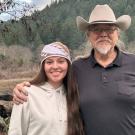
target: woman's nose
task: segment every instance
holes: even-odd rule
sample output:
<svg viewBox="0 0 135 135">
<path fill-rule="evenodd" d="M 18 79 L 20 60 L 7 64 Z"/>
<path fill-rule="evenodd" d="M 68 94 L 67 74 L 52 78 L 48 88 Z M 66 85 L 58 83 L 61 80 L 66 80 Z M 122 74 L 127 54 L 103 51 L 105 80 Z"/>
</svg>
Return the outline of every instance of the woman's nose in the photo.
<svg viewBox="0 0 135 135">
<path fill-rule="evenodd" d="M 53 68 L 58 68 L 58 63 L 56 62 L 53 63 Z"/>
</svg>

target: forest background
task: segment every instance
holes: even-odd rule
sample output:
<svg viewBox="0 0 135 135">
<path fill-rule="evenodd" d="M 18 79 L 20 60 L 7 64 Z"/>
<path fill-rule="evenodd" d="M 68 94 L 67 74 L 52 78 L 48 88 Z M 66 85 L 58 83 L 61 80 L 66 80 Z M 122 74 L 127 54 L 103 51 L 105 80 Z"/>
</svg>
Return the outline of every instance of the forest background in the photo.
<svg viewBox="0 0 135 135">
<path fill-rule="evenodd" d="M 73 60 L 77 55 L 82 55 L 86 54 L 90 52 L 90 48 L 85 39 L 85 33 L 79 31 L 76 26 L 76 16 L 81 16 L 87 20 L 89 19 L 89 15 L 96 4 L 108 4 L 114 11 L 117 17 L 118 17 L 124 14 L 129 14 L 132 19 L 132 24 L 130 28 L 125 32 L 121 32 L 120 43 L 119 41 L 120 46 L 124 47 L 125 50 L 130 52 L 135 53 L 135 21 L 135 0 L 114 0 L 116 1 L 110 0 L 60 0 L 58 1 L 53 1 L 50 5 L 45 7 L 42 11 L 36 11 L 30 16 L 25 16 L 18 20 L 13 19 L 5 22 L 3 21 L 0 22 L 0 90 L 5 92 L 6 91 L 11 91 L 16 83 L 26 80 L 34 76 L 38 70 L 39 62 L 39 55 L 42 48 L 44 44 L 48 44 L 55 41 L 60 41 L 67 45 L 70 49 Z"/>
<path fill-rule="evenodd" d="M 12 91 L 16 84 L 17 83 L 28 80 L 34 76 L 37 72 L 39 68 L 40 54 L 41 49 L 43 48 L 44 44 L 48 44 L 55 41 L 60 41 L 67 45 L 70 49 L 71 54 L 73 61 L 76 56 L 81 55 L 86 55 L 90 53 L 90 47 L 85 38 L 85 34 L 77 29 L 76 24 L 76 16 L 81 16 L 87 20 L 89 19 L 89 16 L 93 8 L 98 4 L 107 4 L 114 10 L 116 17 L 126 14 L 130 15 L 132 19 L 132 23 L 130 28 L 125 32 L 121 32 L 120 41 L 118 42 L 118 46 L 125 51 L 135 53 L 135 8 L 135 1 L 133 0 L 72 0 L 54 0 L 56 1 L 51 0 L 51 5 L 47 6 L 41 11 L 34 11 L 31 16 L 25 16 L 20 19 L 11 19 L 8 21 L 4 21 L 0 20 L 0 134 L 6 135 L 8 128 L 12 106 Z M 0 13 L 3 12 L 3 7 L 2 9 L 0 3 Z"/>
</svg>

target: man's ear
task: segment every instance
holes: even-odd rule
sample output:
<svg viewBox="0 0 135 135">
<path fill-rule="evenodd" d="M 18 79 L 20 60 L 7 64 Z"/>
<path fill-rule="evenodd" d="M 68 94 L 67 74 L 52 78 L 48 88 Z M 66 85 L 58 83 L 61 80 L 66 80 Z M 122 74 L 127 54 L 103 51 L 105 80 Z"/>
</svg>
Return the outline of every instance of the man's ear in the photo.
<svg viewBox="0 0 135 135">
<path fill-rule="evenodd" d="M 120 39 L 120 32 L 118 32 L 118 39 Z"/>
<path fill-rule="evenodd" d="M 120 33 L 121 33 L 120 29 L 118 29 L 118 39 L 120 39 Z"/>
</svg>

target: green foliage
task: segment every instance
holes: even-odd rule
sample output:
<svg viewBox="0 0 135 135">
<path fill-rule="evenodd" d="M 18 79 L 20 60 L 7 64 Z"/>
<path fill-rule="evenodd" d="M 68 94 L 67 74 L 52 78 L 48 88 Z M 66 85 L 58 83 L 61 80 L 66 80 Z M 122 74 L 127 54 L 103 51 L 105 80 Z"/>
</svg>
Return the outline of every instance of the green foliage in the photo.
<svg viewBox="0 0 135 135">
<path fill-rule="evenodd" d="M 134 36 L 135 38 L 135 16 L 133 16 L 132 19 L 132 24 L 128 31 L 127 32 L 128 38 L 129 36 L 129 41 L 134 41 L 135 40 Z"/>
<path fill-rule="evenodd" d="M 7 59 L 7 57 L 5 55 L 1 54 L 0 55 L 0 61 L 3 61 Z"/>
<path fill-rule="evenodd" d="M 121 39 L 127 44 L 130 42 L 134 41 L 135 31 L 135 19 L 134 15 L 135 11 L 135 1 L 131 0 L 115 0 L 117 1 L 109 0 L 61 0 L 58 2 L 54 2 L 49 6 L 47 6 L 44 10 L 40 11 L 35 11 L 35 12 L 32 16 L 26 17 L 26 16 L 22 18 L 18 21 L 15 21 L 11 20 L 0 25 L 0 42 L 4 41 L 8 46 L 14 44 L 19 44 L 23 46 L 27 46 L 31 48 L 33 50 L 37 48 L 41 43 L 47 44 L 54 41 L 61 41 L 68 45 L 71 49 L 75 49 L 79 47 L 79 45 L 83 44 L 85 38 L 84 33 L 81 32 L 77 30 L 76 23 L 76 16 L 81 16 L 85 18 L 87 20 L 89 19 L 89 15 L 92 10 L 95 6 L 97 4 L 109 4 L 112 8 L 116 14 L 116 18 L 124 14 L 128 14 L 132 16 L 132 24 L 130 28 L 126 33 L 122 33 Z"/>
<path fill-rule="evenodd" d="M 128 38 L 125 32 L 121 32 L 120 39 L 120 40 L 124 42 L 126 46 L 128 43 Z"/>
</svg>

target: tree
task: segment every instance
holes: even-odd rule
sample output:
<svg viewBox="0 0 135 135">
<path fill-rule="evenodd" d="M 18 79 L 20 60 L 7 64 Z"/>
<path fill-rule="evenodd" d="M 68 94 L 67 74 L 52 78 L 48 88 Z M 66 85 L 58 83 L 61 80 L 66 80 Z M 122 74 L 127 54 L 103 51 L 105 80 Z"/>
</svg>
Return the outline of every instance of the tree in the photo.
<svg viewBox="0 0 135 135">
<path fill-rule="evenodd" d="M 13 1 L 14 0 L 1 0 L 0 3 L 0 13 L 2 13 L 6 11 L 11 7 L 14 7 L 15 5 Z"/>
<path fill-rule="evenodd" d="M 10 15 L 12 19 L 17 20 L 22 17 L 25 16 L 29 15 L 27 14 L 31 14 L 34 12 L 34 8 L 33 4 L 32 6 L 28 4 L 25 2 L 17 2 L 14 0 L 0 0 L 0 15 L 2 14 L 6 14 Z"/>
</svg>

